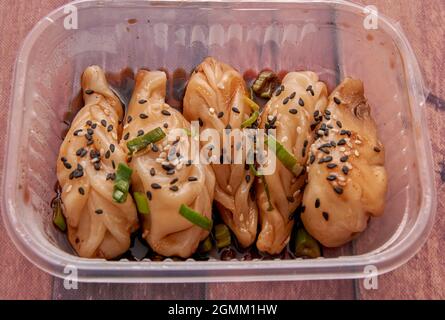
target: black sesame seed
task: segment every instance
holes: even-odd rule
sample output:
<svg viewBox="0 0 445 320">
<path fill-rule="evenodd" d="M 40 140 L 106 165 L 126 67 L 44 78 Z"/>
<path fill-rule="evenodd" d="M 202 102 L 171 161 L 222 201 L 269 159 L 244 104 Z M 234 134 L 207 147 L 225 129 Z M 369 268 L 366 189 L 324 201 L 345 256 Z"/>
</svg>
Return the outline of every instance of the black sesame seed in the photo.
<svg viewBox="0 0 445 320">
<path fill-rule="evenodd" d="M 94 165 L 95 170 L 98 170 L 96 171 L 100 170 L 101 164 L 100 166 L 100 162 L 95 162 Z"/>
<path fill-rule="evenodd" d="M 319 162 L 319 164 L 329 162 L 333 160 L 332 156 L 328 156 L 326 157 L 325 157 L 319 160 L 318 164 Z"/>
<path fill-rule="evenodd" d="M 97 127 L 97 123 L 93 123 L 91 126 L 92 129 L 96 129 Z"/>
<path fill-rule="evenodd" d="M 84 188 L 80 187 L 78 189 L 79 194 L 84 195 L 85 193 L 85 192 Z"/>
<path fill-rule="evenodd" d="M 332 169 L 336 168 L 337 166 L 337 164 L 333 163 L 329 163 L 327 166 L 327 168 Z"/>
<path fill-rule="evenodd" d="M 318 117 L 320 112 L 318 111 L 320 110 L 316 110 L 313 115 L 314 115 L 314 118 L 317 118 Z"/>
<path fill-rule="evenodd" d="M 201 118 L 198 118 L 199 126 L 202 127 L 203 126 L 203 122 Z"/>
<path fill-rule="evenodd" d="M 293 114 L 297 114 L 298 112 L 298 110 L 294 108 L 290 108 L 292 109 L 289 109 L 289 113 Z"/>
<path fill-rule="evenodd" d="M 175 168 L 174 165 L 170 164 L 164 164 L 163 163 L 162 168 L 167 171 L 171 170 Z"/>
<path fill-rule="evenodd" d="M 158 152 L 159 151 L 158 147 L 154 144 L 152 144 L 152 148 L 151 148 L 153 152 Z"/>
<path fill-rule="evenodd" d="M 233 107 L 232 110 L 234 112 L 238 114 L 240 113 L 239 109 L 237 107 Z"/>
<path fill-rule="evenodd" d="M 327 178 L 328 181 L 334 181 L 338 178 L 334 175 L 329 175 Z"/>
<path fill-rule="evenodd" d="M 342 128 L 342 125 L 341 121 L 337 120 L 336 123 L 339 128 Z"/>
<path fill-rule="evenodd" d="M 325 115 L 331 115 L 331 112 L 329 110 L 325 110 Z"/>
<path fill-rule="evenodd" d="M 222 111 L 218 113 L 217 116 L 218 118 L 222 118 L 224 115 L 224 111 L 223 113 Z"/>
<path fill-rule="evenodd" d="M 139 104 L 143 104 L 147 102 L 148 101 L 144 99 L 140 99 L 138 102 Z"/>
<path fill-rule="evenodd" d="M 175 184 L 178 180 L 178 178 L 174 178 L 170 183 L 171 184 Z"/>
<path fill-rule="evenodd" d="M 161 113 L 166 116 L 170 116 L 172 114 L 167 110 L 162 110 Z"/>
<path fill-rule="evenodd" d="M 305 104 L 303 99 L 301 97 L 299 100 L 299 105 L 303 107 Z"/>
<path fill-rule="evenodd" d="M 287 98 L 284 99 L 282 103 L 284 104 L 282 105 L 286 105 L 289 101 L 290 100 L 288 96 Z"/>
<path fill-rule="evenodd" d="M 123 139 L 125 140 L 128 140 L 129 136 L 129 132 L 128 132 L 124 135 Z"/>
<path fill-rule="evenodd" d="M 320 151 L 326 154 L 330 154 L 330 151 L 323 147 L 322 147 L 318 149 L 320 150 Z"/>
<path fill-rule="evenodd" d="M 149 191 L 147 191 L 146 194 L 148 199 L 151 200 L 152 200 L 152 193 Z"/>
<path fill-rule="evenodd" d="M 168 171 L 165 173 L 168 175 L 174 175 L 175 174 L 175 170 L 173 169 Z"/>
<path fill-rule="evenodd" d="M 114 170 L 116 167 L 115 162 L 116 161 L 112 160 L 112 166 Z"/>
<path fill-rule="evenodd" d="M 163 127 L 167 129 L 168 127 L 168 123 L 164 123 L 163 126 Z"/>
<path fill-rule="evenodd" d="M 289 97 L 290 99 L 294 99 L 296 95 L 296 92 L 292 92 L 290 96 Z"/>
<path fill-rule="evenodd" d="M 116 173 L 108 173 L 106 176 L 106 180 L 115 180 L 116 175 L 114 174 Z"/>
<path fill-rule="evenodd" d="M 85 148 L 81 148 L 76 151 L 76 155 L 79 156 L 81 155 L 84 149 Z"/>
<path fill-rule="evenodd" d="M 346 176 L 349 172 L 349 168 L 347 166 L 343 166 L 342 169 L 342 171 Z"/>
<path fill-rule="evenodd" d="M 318 197 L 315 201 L 315 208 L 319 208 L 320 206 L 320 200 Z"/>
<path fill-rule="evenodd" d="M 296 200 L 291 196 L 287 196 L 287 200 L 292 203 Z"/>
<path fill-rule="evenodd" d="M 312 153 L 310 156 L 310 164 L 313 164 L 315 160 L 315 157 Z"/>
<path fill-rule="evenodd" d="M 324 219 L 327 221 L 329 220 L 329 214 L 327 212 L 323 212 L 322 214 Z"/>
<path fill-rule="evenodd" d="M 146 114 L 142 113 L 138 115 L 140 116 L 139 117 L 142 119 L 147 119 L 148 117 Z"/>
<path fill-rule="evenodd" d="M 317 123 L 312 123 L 310 126 L 311 131 L 314 131 L 317 125 Z"/>
<path fill-rule="evenodd" d="M 179 187 L 175 185 L 173 186 L 172 186 L 169 188 L 170 190 L 175 192 L 179 190 Z"/>
<path fill-rule="evenodd" d="M 130 116 L 128 116 L 127 119 L 127 123 L 132 123 L 130 122 L 134 119 Z"/>
<path fill-rule="evenodd" d="M 197 181 L 199 179 L 197 177 L 191 176 L 189 178 L 188 176 L 188 181 L 193 182 L 193 181 Z"/>
<path fill-rule="evenodd" d="M 66 157 L 61 157 L 61 161 L 64 162 L 68 161 L 67 160 Z"/>
<path fill-rule="evenodd" d="M 337 145 L 335 141 L 331 141 L 330 143 L 331 147 L 336 147 L 336 145 Z"/>
<path fill-rule="evenodd" d="M 103 127 L 106 127 L 107 125 L 107 121 L 103 119 L 100 121 L 100 122 Z"/>
<path fill-rule="evenodd" d="M 343 188 L 336 186 L 333 188 L 336 193 L 340 195 L 343 193 Z"/>
<path fill-rule="evenodd" d="M 86 125 L 91 126 L 93 125 L 91 124 L 93 124 L 91 120 L 87 120 L 86 123 Z"/>
<path fill-rule="evenodd" d="M 115 149 L 115 145 L 114 144 L 110 144 L 110 148 L 111 152 L 113 152 L 114 154 Z"/>
<path fill-rule="evenodd" d="M 156 172 L 154 168 L 151 168 L 150 170 L 150 174 L 151 176 L 155 176 Z"/>
<path fill-rule="evenodd" d="M 325 115 L 324 118 L 329 121 L 331 118 L 329 115 Z"/>
<path fill-rule="evenodd" d="M 99 209 L 95 210 L 95 213 L 98 214 L 102 214 L 103 212 L 103 210 L 102 209 Z"/>
<path fill-rule="evenodd" d="M 111 154 L 110 150 L 107 150 L 105 153 L 105 158 L 108 159 L 110 158 Z"/>
<path fill-rule="evenodd" d="M 337 143 L 337 145 L 342 146 L 340 145 L 345 145 L 347 143 L 345 139 L 341 138 L 343 139 L 340 139 Z"/>
<path fill-rule="evenodd" d="M 316 96 L 315 95 L 312 85 L 309 85 L 307 89 L 305 90 L 309 92 L 310 92 L 312 96 Z"/>
<path fill-rule="evenodd" d="M 85 94 L 90 95 L 94 93 L 94 91 L 90 89 L 86 89 L 88 90 L 85 90 Z"/>
<path fill-rule="evenodd" d="M 82 132 L 82 129 L 77 129 L 79 130 L 75 130 L 73 133 L 74 136 L 78 136 L 79 133 Z"/>
<path fill-rule="evenodd" d="M 248 184 L 250 181 L 250 177 L 251 179 L 250 175 L 246 175 L 245 179 Z"/>
<path fill-rule="evenodd" d="M 186 164 L 186 166 L 191 166 L 192 162 L 192 160 L 188 160 Z"/>
<path fill-rule="evenodd" d="M 144 130 L 140 129 L 142 130 L 138 130 L 137 135 L 138 137 L 144 135 Z"/>
<path fill-rule="evenodd" d="M 88 140 L 92 140 L 92 134 L 91 136 L 88 132 L 85 136 L 86 139 Z"/>
<path fill-rule="evenodd" d="M 333 99 L 336 104 L 339 105 L 341 104 L 341 100 L 339 98 L 335 97 Z"/>
<path fill-rule="evenodd" d="M 346 154 L 344 157 L 343 155 L 340 159 L 341 162 L 347 162 L 349 158 Z"/>
<path fill-rule="evenodd" d="M 382 151 L 381 150 L 379 147 L 375 146 L 374 149 L 374 151 L 378 153 Z"/>
<path fill-rule="evenodd" d="M 73 166 L 69 163 L 65 161 L 66 162 L 63 162 L 64 165 L 66 169 L 71 169 L 72 167 Z"/>
<path fill-rule="evenodd" d="M 111 132 L 113 129 L 113 125 L 110 124 L 107 128 L 107 132 Z"/>
<path fill-rule="evenodd" d="M 73 171 L 73 176 L 74 178 L 78 178 L 82 177 L 84 173 L 83 170 L 79 170 L 77 169 Z"/>
<path fill-rule="evenodd" d="M 161 185 L 160 185 L 157 183 L 152 183 L 151 186 L 153 189 L 161 189 Z"/>
</svg>

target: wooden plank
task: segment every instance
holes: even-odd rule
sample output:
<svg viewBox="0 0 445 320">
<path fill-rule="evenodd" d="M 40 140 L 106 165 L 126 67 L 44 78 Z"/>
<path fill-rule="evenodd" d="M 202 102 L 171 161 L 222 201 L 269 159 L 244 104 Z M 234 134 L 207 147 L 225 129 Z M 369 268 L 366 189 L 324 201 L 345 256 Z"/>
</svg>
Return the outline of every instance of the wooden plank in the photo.
<svg viewBox="0 0 445 320">
<path fill-rule="evenodd" d="M 445 2 L 438 0 L 421 1 L 411 0 L 400 1 L 378 0 L 362 0 L 357 2 L 376 5 L 379 11 L 393 19 L 399 21 L 417 56 L 427 87 L 432 93 L 427 106 L 427 115 L 434 157 L 434 170 L 436 174 L 436 183 L 438 195 L 438 208 L 434 228 L 427 242 L 418 254 L 406 264 L 395 271 L 379 277 L 378 290 L 365 290 L 362 281 L 358 281 L 358 296 L 363 299 L 445 299 L 445 292 L 443 285 L 445 278 L 445 265 L 442 253 L 445 248 L 443 232 L 445 228 L 445 187 L 445 169 L 444 165 L 445 131 L 443 124 L 445 120 L 445 80 L 442 75 L 445 68 L 445 44 L 443 40 L 445 33 Z"/>
<path fill-rule="evenodd" d="M 62 0 L 40 1 L 2 1 L 0 8 L 0 16 L 5 18 L 0 19 L 0 27 L 2 40 L 0 44 L 0 89 L 0 150 L 3 150 L 5 140 L 6 122 L 8 118 L 9 101 L 12 78 L 12 72 L 18 49 L 25 37 L 34 25 L 46 14 L 67 1 Z M 35 267 L 20 254 L 10 240 L 3 225 L 0 225 L 0 268 L 0 299 L 47 299 L 51 297 L 52 283 L 52 277 Z M 0 151 L 0 167 L 3 168 L 4 154 Z M 0 198 L 0 202 L 5 201 Z"/>
</svg>

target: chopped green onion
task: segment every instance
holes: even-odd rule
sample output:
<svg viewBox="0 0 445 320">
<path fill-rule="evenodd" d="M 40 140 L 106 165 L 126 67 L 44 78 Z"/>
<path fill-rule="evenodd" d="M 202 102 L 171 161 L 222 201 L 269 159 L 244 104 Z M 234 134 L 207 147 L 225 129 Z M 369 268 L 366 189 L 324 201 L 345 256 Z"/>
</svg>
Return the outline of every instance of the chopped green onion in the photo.
<svg viewBox="0 0 445 320">
<path fill-rule="evenodd" d="M 296 235 L 295 242 L 295 256 L 300 257 L 317 258 L 321 256 L 321 252 L 320 247 L 317 241 L 303 228 L 299 228 Z"/>
<path fill-rule="evenodd" d="M 210 231 L 212 228 L 212 222 L 210 219 L 195 211 L 183 203 L 180 207 L 179 212 L 181 215 L 192 223 L 202 228 L 203 229 Z"/>
<path fill-rule="evenodd" d="M 192 135 L 191 131 L 189 130 L 191 129 L 185 128 L 184 129 L 185 133 L 186 131 L 187 136 L 191 137 Z"/>
<path fill-rule="evenodd" d="M 132 173 L 132 169 L 122 163 L 119 163 L 116 175 L 115 184 L 114 182 L 113 198 L 116 202 L 121 203 L 125 202 L 129 190 L 130 184 L 131 175 Z"/>
<path fill-rule="evenodd" d="M 145 194 L 140 192 L 135 192 L 134 191 L 133 196 L 135 200 L 138 212 L 142 214 L 149 214 L 150 212 L 149 204 Z"/>
<path fill-rule="evenodd" d="M 246 96 L 244 96 L 243 99 L 246 104 L 254 111 L 258 111 L 259 113 L 260 107 L 251 99 L 250 99 Z"/>
<path fill-rule="evenodd" d="M 57 227 L 59 229 L 63 232 L 65 232 L 67 228 L 65 218 L 63 215 L 61 203 L 61 201 L 60 199 L 56 199 L 54 202 L 53 207 L 53 222 Z"/>
<path fill-rule="evenodd" d="M 241 124 L 241 128 L 245 128 L 251 126 L 257 120 L 259 116 L 259 112 L 258 111 L 254 111 L 252 115 L 246 120 Z"/>
<path fill-rule="evenodd" d="M 210 237 L 207 237 L 204 241 L 200 243 L 199 248 L 199 252 L 201 253 L 205 253 L 210 252 L 213 246 L 212 241 Z"/>
<path fill-rule="evenodd" d="M 226 247 L 230 245 L 231 243 L 231 239 L 230 232 L 228 228 L 225 224 L 219 224 L 215 226 L 215 231 L 216 245 L 218 249 Z"/>
<path fill-rule="evenodd" d="M 264 186 L 264 187 L 268 201 L 268 204 L 269 206 L 267 210 L 269 211 L 273 210 L 273 206 L 271 200 L 269 188 L 266 180 L 264 176 L 265 175 L 263 175 L 259 173 L 258 172 L 253 164 L 249 164 L 249 167 L 252 174 L 253 175 L 256 177 L 260 178 Z"/>
<path fill-rule="evenodd" d="M 276 74 L 270 71 L 262 71 L 258 76 L 254 83 L 253 82 L 252 88 L 255 93 L 261 97 L 266 99 L 270 99 L 275 89 L 278 85 L 279 84 L 279 80 Z"/>
<path fill-rule="evenodd" d="M 135 152 L 145 149 L 149 144 L 154 143 L 164 138 L 166 135 L 163 130 L 159 127 L 158 127 L 143 135 L 138 137 L 131 140 L 127 142 L 127 146 L 129 150 L 130 155 L 134 153 Z"/>
<path fill-rule="evenodd" d="M 273 136 L 269 135 L 265 140 L 266 146 L 267 144 L 269 148 L 275 149 L 275 153 L 277 157 L 285 167 L 297 176 L 302 172 L 303 168 L 297 161 L 297 159 L 288 151 L 286 149 L 282 144 L 277 141 L 276 140 Z"/>
</svg>

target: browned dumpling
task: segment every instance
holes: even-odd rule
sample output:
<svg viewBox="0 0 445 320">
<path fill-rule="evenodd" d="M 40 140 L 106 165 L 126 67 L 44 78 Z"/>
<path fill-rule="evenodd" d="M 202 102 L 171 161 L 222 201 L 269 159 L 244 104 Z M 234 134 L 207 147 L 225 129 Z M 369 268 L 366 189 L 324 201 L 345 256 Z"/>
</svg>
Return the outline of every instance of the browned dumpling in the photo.
<svg viewBox="0 0 445 320">
<path fill-rule="evenodd" d="M 76 116 L 63 142 L 59 152 L 59 160 L 57 164 L 57 175 L 62 191 L 63 210 L 67 223 L 69 241 L 80 256 L 90 258 L 99 257 L 108 259 L 117 257 L 125 252 L 130 246 L 130 234 L 138 228 L 137 213 L 130 195 L 125 202 L 120 204 L 113 201 L 113 178 L 117 164 L 126 162 L 126 154 L 119 146 L 118 141 L 121 128 L 119 122 L 122 118 L 123 112 L 121 104 L 118 99 L 109 88 L 103 71 L 97 65 L 86 68 L 82 76 L 82 86 L 85 105 Z"/>
<path fill-rule="evenodd" d="M 308 184 L 305 189 L 303 201 L 305 210 L 301 217 L 304 225 L 310 234 L 327 247 L 335 247 L 340 246 L 351 240 L 359 233 L 365 230 L 368 221 L 371 216 L 375 217 L 383 214 L 387 187 L 387 177 L 384 165 L 384 147 L 378 139 L 376 125 L 370 114 L 370 108 L 364 95 L 364 89 L 361 81 L 347 78 L 332 93 L 329 98 L 329 104 L 324 114 L 322 123 L 317 127 L 317 140 L 311 147 L 308 172 Z"/>
<path fill-rule="evenodd" d="M 134 91 L 130 102 L 121 143 L 123 148 L 127 149 L 127 142 L 156 128 L 160 128 L 166 133 L 167 137 L 151 145 L 148 149 L 139 151 L 133 155 L 129 165 L 133 170 L 132 179 L 132 190 L 146 194 L 149 200 L 150 213 L 143 216 L 143 236 L 156 253 L 166 256 L 177 256 L 185 258 L 193 254 L 197 248 L 200 241 L 206 238 L 210 232 L 194 224 L 180 215 L 179 210 L 182 203 L 211 220 L 215 181 L 213 170 L 209 165 L 199 164 L 189 164 L 187 157 L 190 147 L 190 137 L 186 134 L 190 129 L 190 124 L 180 113 L 165 103 L 166 87 L 166 73 L 159 71 L 150 71 L 140 70 L 136 75 Z M 173 134 L 173 141 L 168 141 L 169 134 Z M 179 134 L 173 133 L 176 128 Z"/>
<path fill-rule="evenodd" d="M 322 82 L 318 81 L 318 76 L 312 72 L 292 72 L 287 74 L 283 80 L 282 85 L 268 102 L 261 117 L 260 128 L 276 130 L 276 140 L 286 148 L 295 158 L 299 166 L 298 172 L 292 172 L 276 159 L 276 169 L 273 174 L 264 176 L 270 195 L 269 200 L 262 180 L 258 179 L 256 184 L 257 202 L 259 208 L 261 229 L 257 242 L 257 246 L 259 250 L 272 254 L 279 254 L 289 241 L 290 235 L 293 225 L 292 215 L 301 203 L 303 191 L 307 176 L 305 170 L 310 146 L 313 142 L 314 116 L 323 112 L 327 103 L 327 88 Z"/>
<path fill-rule="evenodd" d="M 198 121 L 202 124 L 200 130 L 203 131 L 208 128 L 215 129 L 222 135 L 225 128 L 230 129 L 239 129 L 241 125 L 251 114 L 251 109 L 244 99 L 247 95 L 245 84 L 241 75 L 230 66 L 209 57 L 204 60 L 195 70 L 189 81 L 184 98 L 184 116 L 190 121 Z M 257 219 L 258 213 L 256 204 L 250 193 L 254 180 L 250 175 L 249 168 L 242 164 L 212 164 L 215 174 L 216 180 L 215 197 L 216 203 L 223 220 L 235 234 L 241 246 L 247 247 L 255 241 L 257 230 Z M 220 147 L 224 142 L 220 141 Z"/>
</svg>

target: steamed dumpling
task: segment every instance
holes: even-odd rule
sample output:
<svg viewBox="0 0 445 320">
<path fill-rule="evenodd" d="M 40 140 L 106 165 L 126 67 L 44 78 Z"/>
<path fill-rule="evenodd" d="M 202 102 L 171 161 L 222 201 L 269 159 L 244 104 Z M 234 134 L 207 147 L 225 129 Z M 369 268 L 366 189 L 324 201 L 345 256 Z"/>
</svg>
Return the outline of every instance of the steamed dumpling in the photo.
<svg viewBox="0 0 445 320">
<path fill-rule="evenodd" d="M 156 253 L 166 256 L 177 256 L 185 258 L 193 254 L 197 248 L 200 241 L 206 238 L 209 232 L 192 223 L 179 214 L 179 209 L 182 203 L 211 220 L 215 182 L 214 173 L 209 165 L 199 164 L 189 164 L 187 157 L 190 147 L 190 138 L 187 133 L 191 126 L 180 113 L 165 103 L 166 87 L 166 73 L 159 71 L 150 71 L 140 70 L 136 75 L 134 91 L 129 106 L 128 115 L 125 122 L 122 145 L 126 150 L 126 143 L 134 138 L 157 128 L 161 128 L 167 135 L 164 139 L 133 155 L 129 165 L 133 169 L 132 180 L 132 190 L 146 194 L 149 200 L 150 214 L 143 215 L 143 236 Z M 168 141 L 168 134 L 172 135 L 173 141 Z"/>
<path fill-rule="evenodd" d="M 109 88 L 103 72 L 97 65 L 86 68 L 82 76 L 82 86 L 85 105 L 76 116 L 61 146 L 57 166 L 57 175 L 62 191 L 62 198 L 68 230 L 68 237 L 70 242 L 80 256 L 90 258 L 99 257 L 108 259 L 117 257 L 127 251 L 130 245 L 130 234 L 137 229 L 138 225 L 136 210 L 130 195 L 123 204 L 114 202 L 112 197 L 114 184 L 113 179 L 117 164 L 126 162 L 125 152 L 119 147 L 118 142 L 121 129 L 119 122 L 122 118 L 123 112 L 121 104 L 118 99 Z"/>
<path fill-rule="evenodd" d="M 305 166 L 308 156 L 310 146 L 313 142 L 314 116 L 324 111 L 327 103 L 327 89 L 324 83 L 318 81 L 318 76 L 312 72 L 291 72 L 286 75 L 281 86 L 266 105 L 261 118 L 260 128 L 275 129 L 276 133 L 275 139 L 287 149 L 294 157 L 299 165 L 299 172 L 292 172 L 288 169 L 277 159 L 274 174 L 264 176 L 270 195 L 270 199 L 268 199 L 262 179 L 258 179 L 256 185 L 257 202 L 260 213 L 260 220 L 261 230 L 258 237 L 257 246 L 259 250 L 272 254 L 279 254 L 289 241 L 294 221 L 292 215 L 301 203 L 303 191 L 307 176 L 305 170 Z"/>
<path fill-rule="evenodd" d="M 209 57 L 204 60 L 195 70 L 189 81 L 184 98 L 184 117 L 190 121 L 199 121 L 201 125 L 201 132 L 208 128 L 216 129 L 221 137 L 225 129 L 240 129 L 242 122 L 249 117 L 251 110 L 244 100 L 247 95 L 244 81 L 241 75 L 230 66 Z M 247 247 L 255 241 L 257 230 L 257 206 L 251 194 L 254 179 L 250 177 L 249 168 L 242 164 L 212 164 L 216 177 L 215 200 L 220 213 L 223 220 L 233 232 L 241 246 Z M 222 139 L 219 146 L 223 146 Z"/>
<path fill-rule="evenodd" d="M 347 78 L 332 93 L 329 98 L 329 104 L 324 114 L 323 121 L 317 128 L 317 139 L 311 148 L 311 153 L 308 172 L 308 184 L 305 190 L 303 202 L 306 209 L 301 217 L 307 231 L 326 247 L 335 247 L 340 246 L 351 240 L 359 233 L 365 230 L 368 221 L 371 216 L 375 217 L 383 214 L 387 187 L 387 177 L 384 165 L 384 147 L 378 139 L 376 125 L 370 114 L 370 108 L 364 95 L 364 89 L 361 81 Z"/>
</svg>

